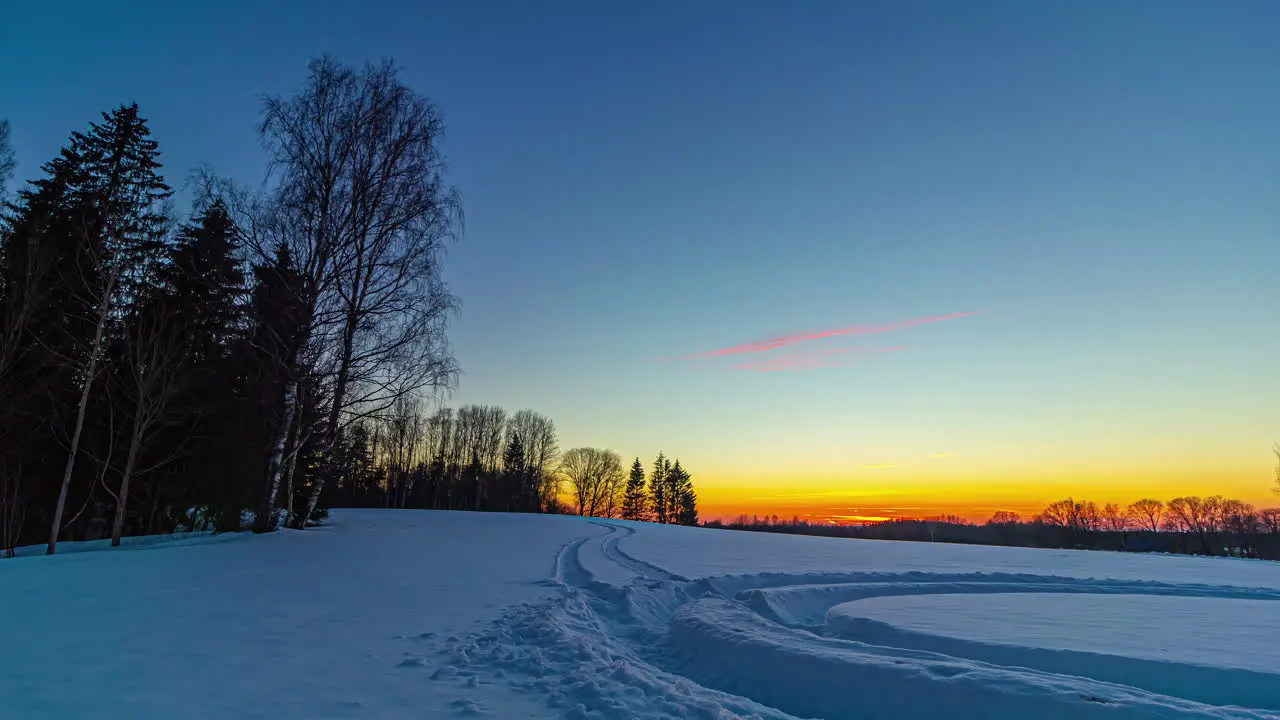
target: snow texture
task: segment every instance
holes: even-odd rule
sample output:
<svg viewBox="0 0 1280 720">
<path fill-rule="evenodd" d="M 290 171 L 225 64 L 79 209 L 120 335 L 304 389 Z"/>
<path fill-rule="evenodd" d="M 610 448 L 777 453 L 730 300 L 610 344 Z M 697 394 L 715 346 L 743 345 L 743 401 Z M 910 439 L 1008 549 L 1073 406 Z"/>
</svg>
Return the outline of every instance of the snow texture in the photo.
<svg viewBox="0 0 1280 720">
<path fill-rule="evenodd" d="M 559 517 L 417 511 L 335 511 L 325 528 L 212 542 L 202 538 L 0 563 L 0 612 L 7 618 L 4 660 L 0 667 L 0 717 L 374 718 L 427 717 L 637 718 L 916 718 L 960 715 L 987 718 L 1280 718 L 1279 564 L 1261 562 L 806 538 Z"/>
</svg>

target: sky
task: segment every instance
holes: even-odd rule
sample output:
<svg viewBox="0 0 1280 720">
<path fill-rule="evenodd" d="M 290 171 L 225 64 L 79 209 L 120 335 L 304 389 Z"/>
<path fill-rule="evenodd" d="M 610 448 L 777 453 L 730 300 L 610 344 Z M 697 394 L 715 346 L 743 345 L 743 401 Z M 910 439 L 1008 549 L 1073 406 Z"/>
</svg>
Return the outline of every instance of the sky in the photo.
<svg viewBox="0 0 1280 720">
<path fill-rule="evenodd" d="M 1280 441 L 1280 179 L 1279 4 L 1265 0 L 1207 3 L 1197 0 L 937 1 L 457 2 L 295 0 L 201 3 L 139 2 L 105 15 L 100 2 L 10 3 L 0 22 L 0 116 L 11 120 L 20 180 L 32 179 L 70 134 L 119 102 L 139 102 L 176 184 L 201 164 L 244 183 L 261 183 L 265 167 L 256 129 L 263 94 L 298 90 L 309 58 L 327 52 L 350 64 L 395 57 L 405 81 L 435 101 L 448 125 L 443 147 L 464 200 L 466 233 L 450 253 L 444 276 L 463 302 L 450 334 L 464 375 L 448 401 L 534 408 L 557 421 L 562 447 L 603 446 L 647 462 L 661 450 L 691 469 L 704 517 L 750 514 L 835 518 L 1031 512 L 1065 495 L 1105 502 L 1218 493 L 1275 504 L 1273 443 Z"/>
</svg>

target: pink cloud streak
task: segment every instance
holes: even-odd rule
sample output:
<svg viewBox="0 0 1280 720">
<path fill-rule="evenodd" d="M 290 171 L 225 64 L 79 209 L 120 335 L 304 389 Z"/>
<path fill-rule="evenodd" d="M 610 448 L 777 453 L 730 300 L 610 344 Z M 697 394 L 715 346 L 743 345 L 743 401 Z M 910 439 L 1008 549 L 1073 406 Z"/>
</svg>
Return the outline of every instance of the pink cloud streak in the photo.
<svg viewBox="0 0 1280 720">
<path fill-rule="evenodd" d="M 796 334 L 735 345 L 725 348 L 697 353 L 679 358 L 684 360 L 769 351 L 798 343 L 832 337 L 879 333 L 981 314 L 976 312 L 963 312 L 901 321 L 881 326 L 866 324 L 804 334 Z"/>
<path fill-rule="evenodd" d="M 732 366 L 732 369 L 759 372 L 797 371 L 802 370 L 841 366 L 848 363 L 828 361 L 830 356 L 852 352 L 875 354 L 904 350 L 906 346 L 878 347 L 855 346 L 821 351 L 790 353 L 773 357 L 767 360 L 746 362 Z"/>
</svg>

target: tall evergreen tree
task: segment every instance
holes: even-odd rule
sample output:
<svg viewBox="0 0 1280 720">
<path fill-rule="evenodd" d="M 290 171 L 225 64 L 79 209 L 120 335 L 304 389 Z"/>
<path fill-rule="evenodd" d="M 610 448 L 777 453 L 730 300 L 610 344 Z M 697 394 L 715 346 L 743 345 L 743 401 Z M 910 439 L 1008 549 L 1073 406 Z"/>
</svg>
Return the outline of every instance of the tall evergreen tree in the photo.
<svg viewBox="0 0 1280 720">
<path fill-rule="evenodd" d="M 262 454 L 251 431 L 258 414 L 247 375 L 249 359 L 246 326 L 246 279 L 239 260 L 238 232 L 225 203 L 217 199 L 197 213 L 178 233 L 158 274 L 167 321 L 186 350 L 184 381 L 173 405 L 181 420 L 156 442 L 176 454 L 165 491 L 182 488 L 186 496 L 171 501 L 208 507 L 209 514 L 218 530 L 238 529 L 243 512 L 252 506 Z"/>
<path fill-rule="evenodd" d="M 0 120 L 0 201 L 4 200 L 7 183 L 15 166 L 14 156 L 10 143 L 10 127 L 7 120 Z"/>
<path fill-rule="evenodd" d="M 668 496 L 668 487 L 667 478 L 671 465 L 669 461 L 661 451 L 654 462 L 649 481 L 649 493 L 652 510 L 652 516 L 655 522 L 666 524 L 670 521 L 670 504 Z"/>
<path fill-rule="evenodd" d="M 176 244 L 169 253 L 169 262 L 160 270 L 160 279 L 172 299 L 171 313 L 188 336 L 189 360 L 195 365 L 214 364 L 225 356 L 232 342 L 243 329 L 245 309 L 242 301 L 245 291 L 245 277 L 240 264 L 236 226 L 224 201 L 215 200 L 179 232 Z"/>
<path fill-rule="evenodd" d="M 646 478 L 644 469 L 638 457 L 634 461 L 625 487 L 621 513 L 621 518 L 629 520 L 643 520 L 647 518 L 648 512 L 648 496 L 646 490 Z"/>
<path fill-rule="evenodd" d="M 47 552 L 54 554 L 80 445 L 92 387 L 110 337 L 111 326 L 118 321 L 123 308 L 153 281 L 163 252 L 163 239 L 167 223 L 160 204 L 172 194 L 159 173 L 158 144 L 150 138 L 150 131 L 134 104 L 103 114 L 103 122 L 92 124 L 89 133 L 73 133 L 71 145 L 46 167 L 50 180 L 67 180 L 78 211 L 73 239 L 83 260 L 63 270 L 67 286 L 82 304 L 82 314 L 95 328 L 87 344 L 81 344 L 72 365 L 81 385 L 75 420 L 72 424 L 63 476 L 53 514 Z"/>
<path fill-rule="evenodd" d="M 501 509 L 509 511 L 525 509 L 527 504 L 526 492 L 527 488 L 526 478 L 529 474 L 523 444 L 519 433 L 512 433 L 508 440 L 503 459 L 501 491 L 504 496 L 500 502 L 506 506 Z"/>
<path fill-rule="evenodd" d="M 693 487 L 691 476 L 681 465 L 678 459 L 672 469 L 672 486 L 676 497 L 674 522 L 681 525 L 694 526 L 698 524 L 698 516 L 696 504 L 696 494 Z"/>
</svg>

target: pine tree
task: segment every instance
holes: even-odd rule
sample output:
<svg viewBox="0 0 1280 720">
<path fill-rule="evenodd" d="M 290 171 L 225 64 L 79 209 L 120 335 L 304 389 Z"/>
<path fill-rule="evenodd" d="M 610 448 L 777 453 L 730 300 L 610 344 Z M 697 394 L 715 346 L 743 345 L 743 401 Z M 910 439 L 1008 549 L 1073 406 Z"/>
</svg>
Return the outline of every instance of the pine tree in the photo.
<svg viewBox="0 0 1280 720">
<path fill-rule="evenodd" d="M 0 120 L 0 201 L 4 200 L 6 189 L 6 184 L 12 174 L 13 169 L 15 165 L 13 152 L 10 145 L 10 127 L 7 120 Z"/>
<path fill-rule="evenodd" d="M 670 462 L 661 451 L 654 462 L 649 481 L 649 492 L 652 509 L 652 516 L 655 522 L 666 524 L 670 521 L 667 475 L 671 467 Z"/>
<path fill-rule="evenodd" d="M 154 443 L 183 454 L 164 483 L 167 491 L 182 486 L 189 494 L 173 501 L 207 507 L 218 529 L 238 528 L 244 511 L 253 507 L 263 455 L 252 429 L 260 415 L 248 375 L 246 316 L 246 281 L 238 256 L 237 230 L 225 203 L 218 199 L 208 205 L 179 230 L 158 275 L 160 291 L 168 319 L 186 350 L 183 388 L 174 403 L 182 421 L 164 432 L 166 437 Z"/>
<path fill-rule="evenodd" d="M 502 492 L 505 497 L 500 501 L 506 504 L 502 509 L 509 511 L 523 510 L 527 509 L 527 477 L 529 473 L 523 445 L 519 433 L 511 433 L 503 458 L 502 479 L 501 484 Z"/>
<path fill-rule="evenodd" d="M 638 456 L 634 461 L 624 492 L 621 514 L 622 519 L 639 521 L 647 519 L 648 511 L 648 495 L 646 491 L 646 481 L 645 472 Z"/>
<path fill-rule="evenodd" d="M 690 475 L 677 460 L 671 471 L 672 481 L 671 485 L 676 498 L 674 518 L 672 522 L 688 526 L 698 525 L 698 515 L 696 505 L 696 496 Z"/>
<path fill-rule="evenodd" d="M 224 202 L 217 199 L 179 232 L 176 245 L 170 252 L 169 262 L 160 270 L 160 280 L 172 297 L 173 311 L 177 321 L 189 335 L 190 361 L 195 364 L 213 363 L 222 358 L 235 335 L 242 329 L 245 309 L 241 302 L 244 291 L 245 279 L 237 255 L 239 250 L 235 225 Z"/>
<path fill-rule="evenodd" d="M 74 224 L 78 261 L 62 271 L 68 287 L 82 301 L 85 318 L 95 326 L 87 345 L 81 344 L 73 364 L 81 386 L 58 498 L 54 507 L 47 553 L 54 554 L 81 441 L 92 388 L 114 325 L 130 301 L 141 296 L 148 283 L 153 283 L 163 250 L 163 238 L 167 222 L 159 205 L 173 193 L 159 174 L 158 146 L 134 104 L 103 114 L 103 123 L 93 123 L 88 134 L 73 133 L 71 145 L 46 166 L 50 182 L 65 181 L 79 213 Z M 37 181 L 35 193 L 47 186 Z"/>
</svg>

